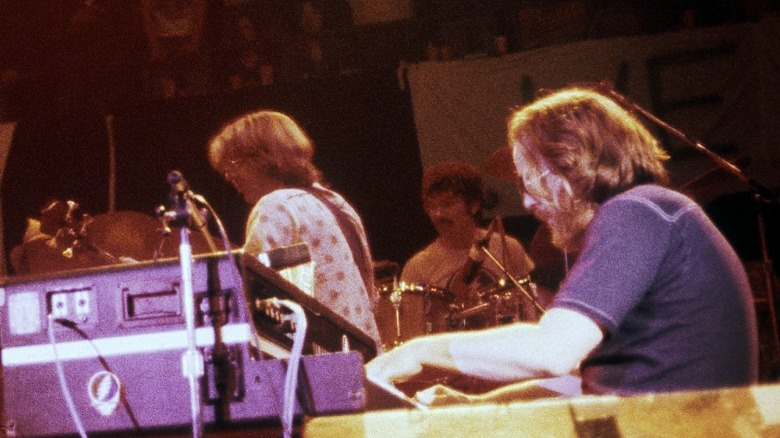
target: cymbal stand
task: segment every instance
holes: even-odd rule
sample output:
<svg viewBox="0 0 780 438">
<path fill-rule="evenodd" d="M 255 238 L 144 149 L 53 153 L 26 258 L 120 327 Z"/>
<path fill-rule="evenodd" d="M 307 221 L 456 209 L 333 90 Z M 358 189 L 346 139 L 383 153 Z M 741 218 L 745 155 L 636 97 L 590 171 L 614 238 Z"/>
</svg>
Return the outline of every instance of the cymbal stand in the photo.
<svg viewBox="0 0 780 438">
<path fill-rule="evenodd" d="M 62 255 L 67 258 L 72 258 L 75 251 L 82 248 L 90 251 L 97 255 L 102 260 L 110 264 L 115 264 L 122 263 L 122 259 L 103 249 L 92 243 L 85 228 L 93 220 L 85 214 L 84 224 L 79 231 L 72 234 L 68 233 L 68 237 L 73 239 L 72 244 L 62 252 Z"/>
<path fill-rule="evenodd" d="M 754 201 L 757 206 L 757 222 L 762 259 L 762 270 L 767 299 L 772 335 L 772 343 L 776 358 L 780 356 L 780 335 L 775 304 L 775 295 L 773 281 L 772 262 L 769 256 L 765 225 L 763 204 L 778 203 L 779 194 L 762 185 L 752 178 L 748 178 L 740 168 L 710 150 L 700 141 L 692 139 L 684 133 L 660 119 L 636 103 L 614 90 L 611 84 L 602 82 L 596 88 L 604 94 L 612 98 L 620 105 L 631 112 L 639 114 L 651 121 L 673 135 L 684 143 L 711 158 L 716 164 L 747 185 L 752 192 Z"/>
<path fill-rule="evenodd" d="M 401 329 L 400 308 L 402 301 L 402 289 L 398 287 L 396 278 L 394 280 L 393 289 L 389 297 L 390 301 L 393 306 L 395 321 L 396 334 L 396 338 L 393 343 L 392 347 L 400 346 L 402 336 Z"/>
<path fill-rule="evenodd" d="M 75 201 L 70 200 L 66 202 L 67 206 L 67 210 L 63 219 L 64 226 L 56 231 L 55 240 L 62 238 L 66 238 L 71 241 L 70 245 L 62 252 L 62 256 L 69 259 L 73 257 L 75 250 L 83 248 L 92 252 L 98 256 L 103 261 L 110 264 L 122 263 L 122 259 L 94 244 L 89 237 L 88 228 L 94 220 L 89 214 L 82 214 L 81 220 L 75 217 L 75 213 L 79 206 Z"/>
</svg>

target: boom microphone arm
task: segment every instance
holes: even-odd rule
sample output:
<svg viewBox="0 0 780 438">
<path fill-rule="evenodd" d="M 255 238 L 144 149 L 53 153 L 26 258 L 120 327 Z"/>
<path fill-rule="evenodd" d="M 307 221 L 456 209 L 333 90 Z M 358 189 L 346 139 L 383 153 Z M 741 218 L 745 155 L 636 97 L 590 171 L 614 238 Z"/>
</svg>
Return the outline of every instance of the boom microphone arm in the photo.
<svg viewBox="0 0 780 438">
<path fill-rule="evenodd" d="M 613 86 L 606 82 L 601 82 L 596 86 L 596 90 L 616 101 L 620 106 L 649 120 L 673 135 L 684 143 L 707 156 L 714 161 L 717 166 L 725 170 L 748 186 L 753 193 L 753 198 L 757 208 L 757 222 L 762 259 L 763 277 L 772 328 L 772 342 L 776 360 L 780 360 L 780 337 L 774 297 L 773 275 L 772 262 L 769 256 L 764 215 L 762 204 L 777 203 L 779 198 L 778 193 L 762 185 L 755 180 L 746 176 L 741 169 L 724 158 L 710 150 L 701 142 L 693 139 L 678 129 L 670 125 L 615 90 Z"/>
</svg>

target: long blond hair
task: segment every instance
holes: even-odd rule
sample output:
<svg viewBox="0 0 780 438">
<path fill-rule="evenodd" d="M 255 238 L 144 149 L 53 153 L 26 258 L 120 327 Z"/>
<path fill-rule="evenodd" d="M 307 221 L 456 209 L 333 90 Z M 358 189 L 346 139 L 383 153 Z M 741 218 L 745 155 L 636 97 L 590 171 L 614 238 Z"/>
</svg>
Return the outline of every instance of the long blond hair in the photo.
<svg viewBox="0 0 780 438">
<path fill-rule="evenodd" d="M 657 140 L 639 120 L 611 99 L 591 89 L 570 87 L 549 94 L 532 103 L 513 112 L 508 122 L 508 142 L 512 146 L 515 163 L 521 175 L 538 177 L 549 172 L 551 177 L 543 179 L 541 184 L 543 200 L 567 217 L 558 224 L 558 234 L 565 234 L 565 242 L 555 242 L 571 245 L 589 222 L 598 206 L 615 195 L 635 186 L 648 183 L 667 184 L 669 178 L 663 163 L 669 158 Z"/>
<path fill-rule="evenodd" d="M 262 110 L 244 115 L 226 124 L 217 135 L 212 138 L 209 144 L 209 160 L 213 168 L 219 169 L 227 159 L 252 158 L 259 170 L 289 186 L 300 187 L 307 187 L 321 179 L 321 172 L 312 162 L 314 149 L 312 141 L 299 125 L 291 117 L 279 112 L 266 110 Z"/>
</svg>

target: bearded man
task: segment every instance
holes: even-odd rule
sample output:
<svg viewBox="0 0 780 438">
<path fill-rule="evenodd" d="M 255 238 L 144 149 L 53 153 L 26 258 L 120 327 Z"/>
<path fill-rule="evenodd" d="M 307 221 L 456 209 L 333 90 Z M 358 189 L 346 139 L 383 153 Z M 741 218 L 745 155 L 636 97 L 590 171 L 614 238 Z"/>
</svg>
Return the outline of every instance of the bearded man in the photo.
<svg viewBox="0 0 780 438">
<path fill-rule="evenodd" d="M 750 287 L 742 264 L 732 247 L 695 202 L 667 187 L 668 176 L 663 163 L 669 157 L 642 123 L 605 94 L 588 89 L 569 86 L 515 111 L 508 122 L 508 136 L 525 206 L 550 227 L 554 244 L 562 249 L 578 252 L 578 257 L 539 323 L 518 323 L 477 331 L 440 334 L 417 338 L 373 360 L 367 366 L 368 376 L 390 382 L 400 381 L 419 372 L 423 366 L 432 366 L 507 383 L 579 372 L 584 394 L 629 394 L 704 389 L 750 385 L 757 381 L 757 338 L 755 316 Z"/>
</svg>

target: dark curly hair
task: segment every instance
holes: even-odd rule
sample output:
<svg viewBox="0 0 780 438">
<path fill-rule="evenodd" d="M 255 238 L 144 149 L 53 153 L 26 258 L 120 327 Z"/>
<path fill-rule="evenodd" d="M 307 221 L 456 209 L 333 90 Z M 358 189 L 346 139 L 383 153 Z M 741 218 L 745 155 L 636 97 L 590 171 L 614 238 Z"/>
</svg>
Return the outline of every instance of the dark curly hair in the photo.
<svg viewBox="0 0 780 438">
<path fill-rule="evenodd" d="M 425 169 L 422 181 L 422 200 L 430 196 L 447 192 L 451 192 L 463 198 L 468 205 L 476 203 L 479 207 L 475 217 L 478 222 L 482 219 L 482 214 L 486 199 L 486 195 L 481 174 L 475 167 L 467 163 L 454 161 L 456 162 L 444 162 L 435 164 Z"/>
</svg>

